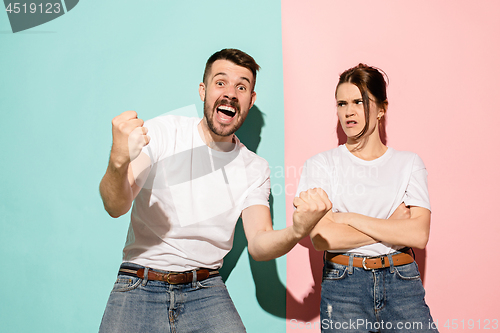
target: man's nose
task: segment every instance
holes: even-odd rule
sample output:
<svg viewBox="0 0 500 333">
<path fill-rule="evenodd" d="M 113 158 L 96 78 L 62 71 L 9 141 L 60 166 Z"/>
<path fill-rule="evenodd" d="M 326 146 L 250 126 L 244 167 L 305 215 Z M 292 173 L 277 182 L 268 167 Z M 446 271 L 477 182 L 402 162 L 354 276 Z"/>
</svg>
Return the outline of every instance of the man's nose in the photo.
<svg viewBox="0 0 500 333">
<path fill-rule="evenodd" d="M 229 99 L 236 99 L 236 89 L 238 88 L 231 86 L 226 86 L 226 88 L 224 92 L 225 97 Z"/>
</svg>

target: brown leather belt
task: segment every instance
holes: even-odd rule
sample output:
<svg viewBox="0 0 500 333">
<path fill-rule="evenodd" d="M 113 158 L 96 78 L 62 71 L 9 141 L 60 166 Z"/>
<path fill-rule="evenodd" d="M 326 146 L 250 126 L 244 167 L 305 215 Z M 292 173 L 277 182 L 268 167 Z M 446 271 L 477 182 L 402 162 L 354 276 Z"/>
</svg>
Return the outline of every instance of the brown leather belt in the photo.
<svg viewBox="0 0 500 333">
<path fill-rule="evenodd" d="M 150 280 L 164 281 L 170 284 L 180 284 L 189 283 L 193 281 L 193 271 L 179 273 L 175 272 L 164 273 L 156 271 L 149 269 L 147 279 Z M 196 280 L 199 281 L 205 280 L 211 276 L 220 274 L 218 270 L 200 269 L 196 271 Z M 120 268 L 119 273 L 138 277 L 144 280 L 144 273 L 145 269 L 141 268 L 136 270 L 127 268 Z"/>
<path fill-rule="evenodd" d="M 356 267 L 363 268 L 367 270 L 385 268 L 390 266 L 390 264 L 388 256 L 381 256 L 377 257 L 353 257 L 353 266 Z M 408 264 L 413 262 L 414 260 L 413 256 L 410 253 L 410 248 L 404 252 L 392 255 L 393 266 L 398 266 Z M 349 256 L 347 255 L 325 252 L 325 259 L 331 262 L 347 266 L 349 265 Z"/>
</svg>

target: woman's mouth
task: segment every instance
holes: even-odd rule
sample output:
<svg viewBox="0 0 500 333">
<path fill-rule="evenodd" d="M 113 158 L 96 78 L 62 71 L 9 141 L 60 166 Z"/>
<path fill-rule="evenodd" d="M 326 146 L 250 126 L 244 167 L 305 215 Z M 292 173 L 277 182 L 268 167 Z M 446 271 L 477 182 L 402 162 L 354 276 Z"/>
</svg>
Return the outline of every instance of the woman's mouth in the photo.
<svg viewBox="0 0 500 333">
<path fill-rule="evenodd" d="M 346 122 L 346 127 L 351 128 L 349 127 L 353 127 L 358 124 L 357 123 L 357 122 L 353 120 L 350 120 Z"/>
</svg>

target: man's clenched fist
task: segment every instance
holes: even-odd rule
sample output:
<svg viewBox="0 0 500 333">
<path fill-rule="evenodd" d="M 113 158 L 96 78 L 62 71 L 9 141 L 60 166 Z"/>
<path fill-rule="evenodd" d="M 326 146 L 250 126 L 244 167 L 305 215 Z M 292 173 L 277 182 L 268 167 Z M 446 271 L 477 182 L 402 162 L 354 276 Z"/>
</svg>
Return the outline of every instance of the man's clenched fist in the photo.
<svg viewBox="0 0 500 333">
<path fill-rule="evenodd" d="M 137 113 L 134 111 L 126 111 L 112 119 L 112 128 L 113 142 L 110 159 L 114 162 L 116 166 L 121 166 L 134 160 L 140 153 L 143 147 L 149 143 L 150 138 L 147 134 L 147 128 L 143 127 L 144 121 L 141 119 L 137 118 Z"/>
<path fill-rule="evenodd" d="M 293 227 L 297 234 L 303 237 L 307 236 L 315 226 L 332 207 L 332 204 L 324 190 L 320 188 L 314 188 L 300 193 L 299 197 L 295 197 L 293 203 L 296 209 L 293 215 Z"/>
</svg>

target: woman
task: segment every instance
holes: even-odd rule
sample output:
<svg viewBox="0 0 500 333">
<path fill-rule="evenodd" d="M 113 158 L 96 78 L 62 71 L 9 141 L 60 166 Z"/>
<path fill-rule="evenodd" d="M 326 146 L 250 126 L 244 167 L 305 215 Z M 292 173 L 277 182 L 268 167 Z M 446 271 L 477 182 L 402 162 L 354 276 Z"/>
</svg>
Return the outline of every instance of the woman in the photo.
<svg viewBox="0 0 500 333">
<path fill-rule="evenodd" d="M 323 188 L 328 194 L 333 207 L 310 233 L 315 249 L 325 251 L 321 303 L 321 322 L 322 332 L 436 332 L 429 309 L 424 300 L 424 291 L 417 266 L 412 255 L 411 247 L 422 249 L 427 245 L 430 225 L 430 207 L 427 186 L 427 172 L 421 159 L 414 153 L 395 150 L 383 144 L 380 134 L 382 120 L 387 110 L 388 105 L 384 75 L 378 69 L 361 64 L 341 74 L 336 90 L 337 110 L 339 121 L 347 138 L 346 144 L 312 157 L 304 165 L 298 192 L 317 187 Z"/>
</svg>

